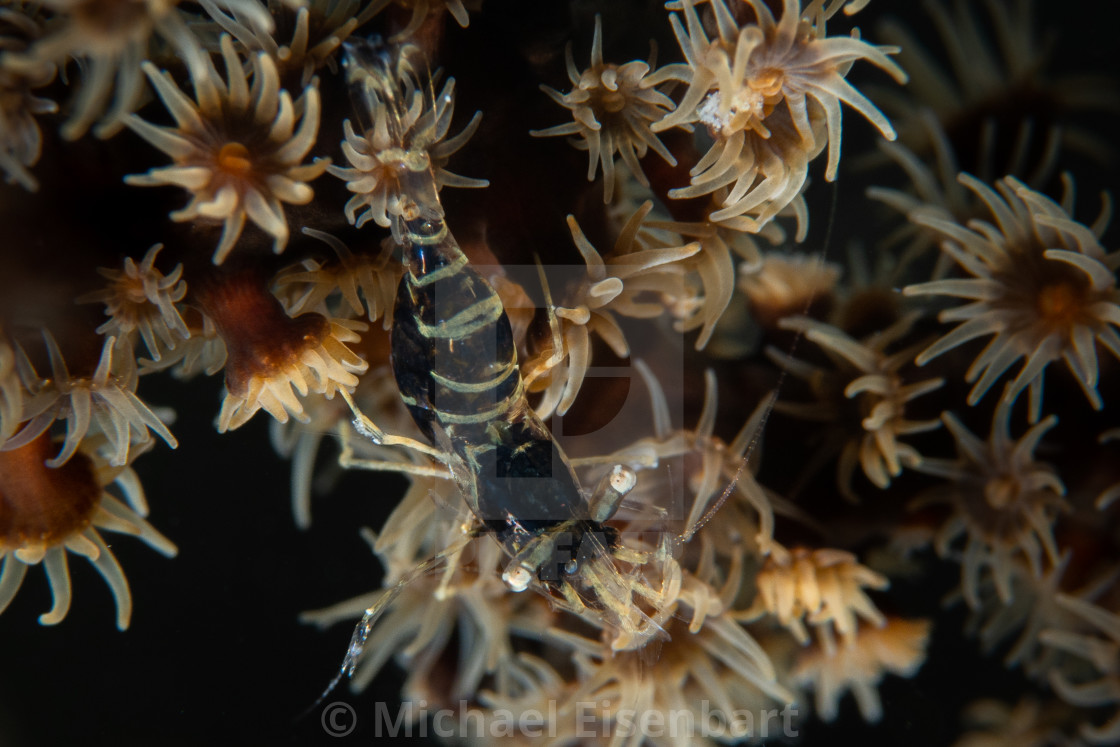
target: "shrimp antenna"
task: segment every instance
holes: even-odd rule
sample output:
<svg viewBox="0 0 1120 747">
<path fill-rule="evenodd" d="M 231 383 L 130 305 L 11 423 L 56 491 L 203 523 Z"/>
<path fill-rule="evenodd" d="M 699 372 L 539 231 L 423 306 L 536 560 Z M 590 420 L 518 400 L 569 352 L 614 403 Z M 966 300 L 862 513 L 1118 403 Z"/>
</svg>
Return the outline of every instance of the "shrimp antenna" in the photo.
<svg viewBox="0 0 1120 747">
<path fill-rule="evenodd" d="M 788 374 L 788 369 L 782 369 L 774 388 L 767 396 L 769 400 L 766 404 L 741 458 L 733 476 L 721 495 L 697 521 L 680 539 L 681 543 L 686 543 L 702 528 L 709 523 L 734 490 L 756 447 L 761 442 L 761 436 L 777 401 Z M 832 239 L 838 201 L 838 179 L 833 182 L 829 218 L 826 232 L 821 251 L 817 257 L 819 263 L 825 262 Z M 798 328 L 790 346 L 788 355 L 793 355 L 804 335 L 804 331 Z M 806 299 L 802 312 L 803 317 L 808 315 L 813 299 L 811 297 Z"/>
<path fill-rule="evenodd" d="M 365 610 L 361 619 L 354 629 L 348 648 L 338 672 L 334 676 L 319 697 L 298 716 L 297 721 L 307 716 L 323 703 L 344 678 L 350 679 L 353 675 L 368 639 L 380 617 L 391 607 L 405 587 L 440 566 L 447 558 L 452 557 L 463 550 L 476 536 L 472 533 L 415 567 L 394 585 L 383 592 L 374 603 Z"/>
</svg>

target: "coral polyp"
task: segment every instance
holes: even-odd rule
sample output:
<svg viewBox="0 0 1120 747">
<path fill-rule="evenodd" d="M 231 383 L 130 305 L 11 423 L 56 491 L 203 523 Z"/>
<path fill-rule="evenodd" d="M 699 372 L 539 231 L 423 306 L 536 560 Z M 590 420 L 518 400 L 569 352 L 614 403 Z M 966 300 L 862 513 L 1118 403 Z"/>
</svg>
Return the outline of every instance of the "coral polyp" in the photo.
<svg viewBox="0 0 1120 747">
<path fill-rule="evenodd" d="M 846 552 L 826 549 L 786 548 L 776 546 L 759 572 L 756 581 L 758 589 L 754 604 L 745 614 L 759 616 L 764 613 L 774 616 L 804 646 L 809 640 L 806 624 L 829 629 L 820 633 L 827 640 L 838 633 L 844 640 L 844 646 L 850 644 L 859 628 L 858 619 L 876 627 L 882 627 L 886 620 L 863 591 L 864 587 L 881 590 L 890 585 L 884 576 L 858 564 L 854 555 Z"/>
<path fill-rule="evenodd" d="M 959 456 L 955 461 L 925 458 L 915 466 L 919 470 L 952 480 L 946 486 L 933 489 L 919 500 L 920 505 L 949 504 L 950 513 L 936 539 L 937 551 L 944 556 L 954 552 L 951 548 L 958 538 L 964 536 L 965 548 L 960 552 L 963 596 L 971 607 L 979 606 L 981 577 L 990 575 L 999 599 L 1005 604 L 1012 600 L 1013 558 L 1021 555 L 1027 562 L 1032 576 L 1041 577 L 1044 568 L 1056 565 L 1059 559 L 1053 527 L 1060 513 L 1069 507 L 1064 499 L 1065 487 L 1051 465 L 1034 460 L 1034 452 L 1042 438 L 1057 422 L 1057 417 L 1051 416 L 1036 424 L 1017 440 L 1011 439 L 1009 422 L 1011 407 L 1004 402 L 997 407 L 987 441 L 980 440 L 949 412 L 941 416 L 956 442 Z"/>
<path fill-rule="evenodd" d="M 796 199 L 804 184 L 809 161 L 828 145 L 827 180 L 835 180 L 840 157 L 841 101 L 853 107 L 875 125 L 883 136 L 892 141 L 896 133 L 884 115 L 844 77 L 854 61 L 865 59 L 888 71 L 900 83 L 906 79 L 902 70 L 886 55 L 894 49 L 876 47 L 857 38 L 830 38 L 825 35 L 825 21 L 840 7 L 817 0 L 802 10 L 799 0 L 784 0 L 779 20 L 761 0 L 747 2 L 756 23 L 740 24 L 725 0 L 711 0 L 718 38 L 709 37 L 691 0 L 683 2 L 685 24 L 673 13 L 672 27 L 688 64 L 668 66 L 650 81 L 679 80 L 689 87 L 674 111 L 652 126 L 655 132 L 696 122 L 707 127 L 715 143 L 692 171 L 691 185 L 671 195 L 682 199 L 711 193 L 730 184 L 731 192 L 711 217 L 715 222 L 742 217 L 763 225 Z"/>
<path fill-rule="evenodd" d="M 102 302 L 105 306 L 105 314 L 111 318 L 97 329 L 98 333 L 110 334 L 118 338 L 126 338 L 134 345 L 138 334 L 154 361 L 159 361 L 163 351 L 172 349 L 179 343 L 189 338 L 190 334 L 175 304 L 183 300 L 186 294 L 186 284 L 182 280 L 182 264 L 178 265 L 169 275 L 165 275 L 153 266 L 163 245 L 154 245 L 138 265 L 131 257 L 125 259 L 123 272 L 99 267 L 100 272 L 109 282 L 109 288 L 79 298 L 79 302 Z"/>
<path fill-rule="evenodd" d="M 24 66 L 12 64 L 10 55 L 24 50 L 43 33 L 39 14 L 25 15 L 12 9 L 0 7 L 0 171 L 7 182 L 15 182 L 30 190 L 36 189 L 38 183 L 27 169 L 36 163 L 41 153 L 42 136 L 36 117 L 57 111 L 57 104 L 51 100 L 36 95 L 32 92 L 49 84 L 55 78 L 56 66 L 48 61 Z"/>
<path fill-rule="evenodd" d="M 930 630 L 928 621 L 917 621 L 892 618 L 879 627 L 862 627 L 853 642 L 830 649 L 823 644 L 800 653 L 794 673 L 795 680 L 814 691 L 815 702 L 822 719 L 829 721 L 837 719 L 840 700 L 846 692 L 851 691 L 865 720 L 875 722 L 881 717 L 884 707 L 875 688 L 887 674 L 910 676 L 923 661 Z"/>
<path fill-rule="evenodd" d="M 864 341 L 856 341 L 839 329 L 804 317 L 792 316 L 780 320 L 777 327 L 804 334 L 807 340 L 820 346 L 833 361 L 834 370 L 818 368 L 772 349 L 768 351 L 775 362 L 793 375 L 809 382 L 817 401 L 813 403 L 780 402 L 777 411 L 814 421 L 838 421 L 839 431 L 830 446 L 840 451 L 837 467 L 837 486 L 842 495 L 852 500 L 857 499 L 851 483 L 857 464 L 868 479 L 879 488 L 889 487 L 892 478 L 900 476 L 904 465 L 912 466 L 922 461 L 919 452 L 898 438 L 935 430 L 940 424 L 938 420 L 917 420 L 907 416 L 907 406 L 912 400 L 935 391 L 945 383 L 942 379 L 911 380 L 912 374 L 904 378 L 902 371 L 911 366 L 915 350 L 908 348 L 888 354 L 885 349 L 909 332 L 915 320 L 914 316 L 906 317 Z"/>
<path fill-rule="evenodd" d="M 1016 361 L 1026 359 L 1004 394 L 1004 402 L 1013 402 L 1024 389 L 1030 386 L 1032 421 L 1038 419 L 1041 408 L 1044 372 L 1050 363 L 1062 358 L 1094 408 L 1100 409 L 1104 404 L 1097 390 L 1098 375 L 1097 342 L 1120 359 L 1120 297 L 1116 279 L 1120 252 L 1106 253 L 1099 240 L 1107 222 L 1108 206 L 1092 228 L 1071 219 L 1072 185 L 1068 182 L 1062 206 L 1009 176 L 997 183 L 995 191 L 969 175 L 961 174 L 960 181 L 979 196 L 987 206 L 995 223 L 977 220 L 965 225 L 916 211 L 911 220 L 934 229 L 945 237 L 941 248 L 972 278 L 941 280 L 907 286 L 906 295 L 943 295 L 967 299 L 971 303 L 939 313 L 940 321 L 961 323 L 916 357 L 920 365 L 979 336 L 994 336 L 965 374 L 966 381 L 976 381 L 967 401 L 974 405 Z"/>
<path fill-rule="evenodd" d="M 314 82 L 294 101 L 286 90 L 281 90 L 275 62 L 263 53 L 253 56 L 251 86 L 229 36 L 221 41 L 227 81 L 223 81 L 208 58 L 192 60 L 191 71 L 196 101 L 189 101 L 167 73 L 159 73 L 151 62 L 145 64 L 145 73 L 176 121 L 177 128 L 157 127 L 133 115 L 126 120 L 129 126 L 153 145 L 172 157 L 174 165 L 127 177 L 128 183 L 139 186 L 180 186 L 192 194 L 191 202 L 170 216 L 176 221 L 222 221 L 222 233 L 212 261 L 220 265 L 235 245 L 248 219 L 273 238 L 273 251 L 282 253 L 290 235 L 282 203 L 307 204 L 315 193 L 306 183 L 322 174 L 329 161 L 302 163 L 317 139 L 320 109 L 319 95 Z"/>
<path fill-rule="evenodd" d="M 1118 704 L 1116 663 L 1120 656 L 1120 616 L 1087 601 L 1062 594 L 1057 600 L 1059 605 L 1070 614 L 1091 626 L 1092 633 L 1072 633 L 1061 630 L 1044 631 L 1044 642 L 1053 648 L 1067 652 L 1085 660 L 1101 675 L 1099 679 L 1075 682 L 1056 669 L 1051 674 L 1050 684 L 1062 699 L 1072 704 L 1087 707 Z M 1083 722 L 1078 734 L 1089 744 L 1102 745 L 1115 742 L 1120 736 L 1120 716 L 1113 714 L 1106 723 L 1098 725 Z"/>
<path fill-rule="evenodd" d="M 70 607 L 71 589 L 67 552 L 83 556 L 93 564 L 113 591 L 117 609 L 116 626 L 123 631 L 129 626 L 133 600 L 121 567 L 98 530 L 104 530 L 136 536 L 167 557 L 176 555 L 176 547 L 142 518 L 147 512 L 144 494 L 134 472 L 128 465 L 110 466 L 101 450 L 105 440 L 92 437 L 67 463 L 52 467 L 45 459 L 53 449 L 49 435 L 43 434 L 22 446 L 0 451 L 0 556 L 4 561 L 0 579 L 0 612 L 6 608 L 20 587 L 29 566 L 43 564 L 55 600 L 51 610 L 38 618 L 42 624 L 53 625 L 63 621 Z M 108 490 L 114 484 L 128 505 Z"/>
<path fill-rule="evenodd" d="M 566 413 L 576 398 L 591 360 L 591 332 L 600 337 L 618 357 L 629 357 L 630 347 L 615 315 L 650 319 L 665 314 L 667 305 L 662 298 L 688 294 L 682 278 L 683 262 L 700 250 L 698 245 L 643 232 L 642 225 L 653 205 L 648 201 L 632 215 L 620 233 L 612 252 L 604 259 L 586 237 L 573 216 L 568 216 L 568 226 L 574 242 L 586 264 L 586 274 L 573 291 L 566 291 L 551 312 L 556 332 L 543 351 L 525 364 L 527 386 L 549 390 L 539 407 L 542 413 Z"/>
<path fill-rule="evenodd" d="M 24 446 L 44 433 L 57 421 L 66 420 L 66 437 L 58 454 L 49 461 L 50 466 L 59 467 L 73 456 L 92 428 L 106 438 L 111 449 L 110 462 L 117 467 L 128 463 L 130 447 L 151 441 L 153 432 L 174 449 L 178 442 L 157 414 L 136 395 L 138 376 L 134 354 L 126 338 L 120 341 L 111 336 L 105 340 L 94 372 L 83 375 L 72 375 L 56 341 L 49 331 L 44 331 L 44 340 L 51 367 L 51 376 L 41 379 L 23 354 L 20 373 L 24 402 L 20 416 L 26 422 L 17 434 L 0 446 L 0 450 L 11 450 Z"/>
<path fill-rule="evenodd" d="M 603 58 L 601 18 L 596 17 L 595 34 L 592 42 L 590 66 L 581 72 L 572 59 L 570 44 L 565 51 L 567 73 L 573 89 L 565 95 L 547 86 L 541 87 L 554 101 L 572 112 L 575 122 L 530 132 L 537 137 L 577 135 L 582 139 L 572 141 L 577 148 L 588 151 L 590 161 L 587 179 L 594 180 L 597 169 L 601 163 L 604 180 L 603 200 L 610 204 L 615 186 L 615 153 L 619 154 L 635 179 L 646 187 L 648 182 L 638 161 L 651 149 L 670 165 L 675 166 L 677 161 L 652 131 L 650 125 L 664 116 L 673 105 L 673 101 L 645 79 L 651 74 L 649 63 L 634 61 L 619 65 L 605 63 Z"/>
<path fill-rule="evenodd" d="M 225 367 L 226 394 L 218 419 L 218 429 L 222 432 L 240 427 L 262 408 L 283 424 L 291 417 L 307 420 L 300 398 L 311 392 L 331 397 L 341 389 L 351 393 L 358 384 L 357 375 L 365 371 L 369 365 L 346 345 L 360 340 L 359 332 L 368 329 L 364 323 L 327 318 L 313 311 L 290 318 L 273 295 L 251 274 L 230 276 L 201 291 L 201 302 L 225 345 L 227 356 Z"/>
<path fill-rule="evenodd" d="M 62 135 L 70 140 L 80 137 L 96 122 L 95 133 L 102 138 L 113 136 L 123 126 L 125 117 L 139 106 L 145 91 L 140 64 L 153 53 L 158 37 L 170 44 L 179 55 L 189 56 L 195 53 L 199 43 L 187 26 L 189 16 L 178 9 L 179 0 L 52 0 L 45 4 L 55 14 L 51 32 L 12 61 L 19 69 L 37 66 L 47 63 L 62 65 L 72 57 L 82 62 L 83 80 L 73 99 L 71 115 L 62 128 Z M 271 28 L 272 20 L 255 0 L 221 0 L 218 4 L 227 9 L 237 8 L 261 28 Z"/>
<path fill-rule="evenodd" d="M 364 3 L 360 0 L 322 0 L 312 3 L 298 3 L 281 0 L 267 0 L 267 7 L 275 22 L 276 29 L 261 26 L 255 16 L 234 5 L 224 12 L 213 0 L 202 0 L 201 4 L 218 24 L 250 52 L 264 51 L 276 63 L 282 83 L 306 87 L 318 69 L 336 64 L 337 52 L 355 29 L 369 21 L 383 3 L 373 1 Z"/>
<path fill-rule="evenodd" d="M 355 194 L 347 203 L 345 209 L 348 220 L 360 229 L 369 219 L 383 227 L 390 227 L 393 218 L 401 213 L 396 197 L 400 189 L 399 176 L 408 169 L 407 160 L 417 158 L 426 159 L 435 166 L 437 187 L 478 188 L 488 186 L 486 181 L 457 175 L 443 168 L 448 158 L 465 145 L 480 125 L 481 113 L 477 112 L 463 130 L 451 138 L 447 138 L 454 110 L 454 79 L 449 79 L 438 96 L 432 100 L 414 86 L 405 94 L 405 117 L 391 124 L 403 132 L 402 142 L 390 135 L 390 117 L 394 116 L 387 102 L 379 100 L 375 92 L 367 92 L 371 99 L 362 106 L 369 106 L 373 118 L 372 125 L 364 131 L 355 131 L 349 119 L 343 125 L 345 136 L 342 149 L 352 167 L 329 166 L 331 174 L 345 181 L 349 190 Z"/>
</svg>

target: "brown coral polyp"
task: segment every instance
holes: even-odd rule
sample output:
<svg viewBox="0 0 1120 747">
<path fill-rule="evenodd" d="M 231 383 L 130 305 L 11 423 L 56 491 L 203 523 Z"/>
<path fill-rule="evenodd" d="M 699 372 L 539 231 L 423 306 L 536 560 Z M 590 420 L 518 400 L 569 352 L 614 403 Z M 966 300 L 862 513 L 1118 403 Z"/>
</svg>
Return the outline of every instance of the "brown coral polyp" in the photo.
<svg viewBox="0 0 1120 747">
<path fill-rule="evenodd" d="M 17 549 L 30 545 L 51 546 L 80 531 L 89 525 L 102 491 L 95 477 L 91 461 L 83 454 L 78 454 L 56 469 L 46 466 L 45 462 L 52 457 L 56 447 L 46 432 L 26 445 L 9 451 L 0 451 L 0 550 Z"/>
<path fill-rule="evenodd" d="M 243 396 L 248 392 L 251 380 L 255 377 L 271 378 L 291 366 L 298 364 L 303 351 L 320 343 L 330 334 L 329 323 L 323 316 L 313 313 L 291 318 L 255 273 L 239 272 L 206 287 L 200 293 L 200 300 L 206 313 L 213 321 L 226 345 L 228 356 L 225 369 L 227 390 L 235 396 Z"/>
</svg>

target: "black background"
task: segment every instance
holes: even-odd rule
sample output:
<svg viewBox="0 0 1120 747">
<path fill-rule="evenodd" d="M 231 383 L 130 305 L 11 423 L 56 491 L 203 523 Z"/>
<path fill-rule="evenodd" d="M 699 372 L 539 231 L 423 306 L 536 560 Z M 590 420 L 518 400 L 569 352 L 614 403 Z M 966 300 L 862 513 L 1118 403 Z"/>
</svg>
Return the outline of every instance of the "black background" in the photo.
<svg viewBox="0 0 1120 747">
<path fill-rule="evenodd" d="M 0 620 L 0 747 L 77 744 L 194 745 L 202 743 L 357 744 L 373 741 L 371 718 L 375 702 L 384 701 L 395 714 L 400 675 L 391 665 L 366 692 L 356 696 L 342 689 L 331 697 L 355 705 L 359 727 L 345 740 L 330 739 L 320 724 L 321 708 L 301 717 L 337 669 L 351 632 L 346 624 L 322 633 L 296 622 L 299 611 L 321 607 L 377 587 L 379 566 L 356 531 L 363 525 L 378 527 L 403 489 L 403 479 L 345 474 L 330 495 L 314 501 L 312 530 L 296 531 L 289 508 L 289 466 L 269 447 L 265 413 L 234 433 L 218 437 L 212 423 L 220 402 L 220 381 L 204 379 L 185 385 L 155 377 L 141 381 L 141 395 L 153 405 L 172 405 L 179 414 L 173 429 L 182 444 L 173 452 L 161 444 L 136 464 L 153 509 L 149 520 L 180 547 L 179 557 L 168 561 L 130 538 L 108 537 L 130 583 L 136 603 L 129 632 L 115 630 L 112 596 L 90 564 L 71 556 L 74 598 L 68 617 L 56 628 L 39 627 L 36 617 L 51 606 L 43 571 L 31 568 L 19 594 Z M 1019 676 L 976 654 L 976 644 L 960 636 L 963 614 L 959 609 L 939 612 L 940 596 L 957 581 L 955 567 L 918 586 L 897 585 L 892 594 L 914 614 L 939 614 L 927 664 L 913 680 L 888 679 L 882 690 L 885 720 L 875 728 L 863 725 L 849 696 L 842 701 L 840 722 L 827 726 L 813 720 L 803 727 L 804 744 L 945 745 L 955 737 L 960 706 L 980 695 L 1010 695 L 1023 688 Z M 1108 69 L 1115 75 L 1116 19 L 1100 16 L 1097 2 L 1043 3 L 1044 28 L 1061 35 L 1052 64 L 1056 69 Z M 868 36 L 878 15 L 889 12 L 912 18 L 916 3 L 876 0 L 857 20 Z M 517 4 L 486 1 L 485 14 L 518 13 Z M 1090 178 L 1115 188 L 1119 184 L 1114 167 L 1106 167 Z M 842 189 L 848 179 L 842 162 L 840 186 L 827 188 L 815 170 L 817 189 Z M 838 221 L 855 224 L 858 213 L 839 212 Z M 859 201 L 862 185 L 840 199 Z M 462 34 L 485 28 L 485 19 L 472 20 L 472 28 Z M 674 48 L 662 46 L 666 61 Z M 859 121 L 849 109 L 845 121 Z"/>
</svg>

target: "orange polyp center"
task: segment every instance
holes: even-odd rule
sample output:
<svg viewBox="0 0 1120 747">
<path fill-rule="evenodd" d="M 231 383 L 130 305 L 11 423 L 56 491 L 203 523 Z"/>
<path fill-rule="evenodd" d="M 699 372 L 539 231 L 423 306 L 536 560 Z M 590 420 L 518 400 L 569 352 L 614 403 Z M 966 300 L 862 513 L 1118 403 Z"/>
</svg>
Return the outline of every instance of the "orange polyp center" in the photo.
<svg viewBox="0 0 1120 747">
<path fill-rule="evenodd" d="M 217 157 L 218 166 L 224 171 L 231 174 L 241 176 L 249 172 L 252 167 L 249 150 L 239 142 L 230 142 L 222 146 Z"/>
<path fill-rule="evenodd" d="M 992 509 L 1000 510 L 1008 507 L 1018 499 L 1020 491 L 1020 482 L 1011 476 L 1000 476 L 989 481 L 984 488 L 985 497 L 988 504 Z"/>
<path fill-rule="evenodd" d="M 613 91 L 602 96 L 601 103 L 604 111 L 608 113 L 616 113 L 621 111 L 626 107 L 627 101 L 625 95 L 618 91 Z"/>
<path fill-rule="evenodd" d="M 599 93 L 598 109 L 604 113 L 614 114 L 619 112 L 626 108 L 628 102 L 626 94 L 621 90 L 611 90 L 604 87 Z"/>
<path fill-rule="evenodd" d="M 1038 296 L 1038 311 L 1044 319 L 1056 324 L 1070 324 L 1075 321 L 1081 310 L 1082 306 L 1080 294 L 1068 281 L 1044 285 Z"/>
<path fill-rule="evenodd" d="M 99 501 L 101 493 L 90 458 L 79 452 L 59 468 L 50 468 L 45 463 L 57 449 L 45 433 L 27 445 L 10 451 L 0 451 L 0 549 L 14 549 L 36 545 L 54 545 L 88 526 Z"/>
<path fill-rule="evenodd" d="M 768 98 L 776 96 L 780 94 L 784 80 L 784 76 L 781 71 L 773 69 L 764 69 L 757 75 L 749 79 L 748 82 L 751 88 L 764 96 Z"/>
<path fill-rule="evenodd" d="M 114 296 L 113 300 L 107 302 L 111 311 L 113 307 L 121 310 L 127 303 L 133 307 L 142 307 L 148 304 L 149 300 L 144 286 L 144 282 L 142 278 L 126 274 L 120 274 L 111 285 Z M 129 308 L 130 313 L 137 310 L 133 308 Z"/>
</svg>

